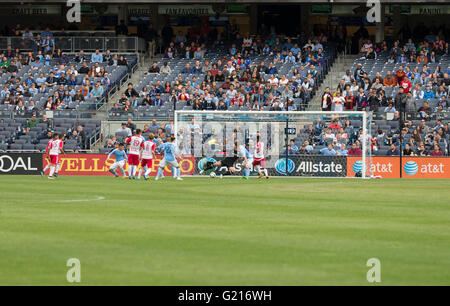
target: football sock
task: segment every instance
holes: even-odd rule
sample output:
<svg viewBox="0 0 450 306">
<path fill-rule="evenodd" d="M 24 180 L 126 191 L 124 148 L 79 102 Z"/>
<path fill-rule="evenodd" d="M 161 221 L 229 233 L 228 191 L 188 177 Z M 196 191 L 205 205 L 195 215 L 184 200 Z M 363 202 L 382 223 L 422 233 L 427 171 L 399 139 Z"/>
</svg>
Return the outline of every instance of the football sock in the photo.
<svg viewBox="0 0 450 306">
<path fill-rule="evenodd" d="M 128 175 L 130 179 L 132 176 L 133 169 L 132 171 L 133 167 L 133 166 L 130 165 L 128 169 Z"/>
<path fill-rule="evenodd" d="M 151 168 L 147 168 L 146 166 L 146 170 L 144 174 L 146 176 L 148 176 L 151 172 Z"/>
<path fill-rule="evenodd" d="M 176 174 L 177 172 L 177 177 L 181 177 L 181 169 L 179 168 L 175 169 L 177 170 Z"/>
<path fill-rule="evenodd" d="M 126 173 L 124 169 L 122 168 L 120 168 L 121 171 L 124 177 L 126 176 Z"/>
<path fill-rule="evenodd" d="M 53 176 L 55 171 L 55 166 L 52 165 L 50 168 L 50 171 L 49 176 Z"/>
<path fill-rule="evenodd" d="M 163 172 L 162 168 L 159 167 L 158 170 L 156 178 L 157 176 L 157 178 L 162 177 L 163 177 Z"/>
<path fill-rule="evenodd" d="M 258 164 L 256 167 L 256 171 L 257 169 L 258 174 L 262 174 L 261 168 Z"/>
</svg>

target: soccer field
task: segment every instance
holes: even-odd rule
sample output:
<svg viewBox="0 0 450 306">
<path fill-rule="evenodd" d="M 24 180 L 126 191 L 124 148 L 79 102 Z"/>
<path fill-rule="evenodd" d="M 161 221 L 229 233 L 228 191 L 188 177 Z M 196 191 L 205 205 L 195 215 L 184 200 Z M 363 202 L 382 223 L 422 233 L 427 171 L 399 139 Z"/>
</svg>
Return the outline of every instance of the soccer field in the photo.
<svg viewBox="0 0 450 306">
<path fill-rule="evenodd" d="M 0 176 L 1 201 L 0 210 L 0 285 L 66 285 L 67 259 L 77 257 L 81 262 L 81 285 L 281 285 L 366 285 L 367 259 L 376 257 L 381 261 L 381 285 L 450 285 L 450 185 L 448 180 L 366 180 L 344 179 L 280 179 L 260 180 L 188 178 L 181 182 L 168 178 L 162 181 L 141 182 L 105 177 L 61 177 L 53 181 L 35 176 Z"/>
</svg>

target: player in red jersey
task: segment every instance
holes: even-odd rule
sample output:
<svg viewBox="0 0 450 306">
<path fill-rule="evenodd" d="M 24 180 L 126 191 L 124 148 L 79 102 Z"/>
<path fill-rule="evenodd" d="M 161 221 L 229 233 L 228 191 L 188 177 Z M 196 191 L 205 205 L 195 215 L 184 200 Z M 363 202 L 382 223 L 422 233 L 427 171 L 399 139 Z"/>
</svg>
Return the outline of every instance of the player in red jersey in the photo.
<svg viewBox="0 0 450 306">
<path fill-rule="evenodd" d="M 132 136 L 127 139 L 126 138 L 126 143 L 129 144 L 129 148 L 127 153 L 128 159 L 129 168 L 128 171 L 129 175 L 129 179 L 135 179 L 136 173 L 139 166 L 139 164 L 141 152 L 143 148 L 145 139 L 142 136 L 142 131 L 139 129 L 137 129 L 135 135 Z"/>
<path fill-rule="evenodd" d="M 253 165 L 256 169 L 259 174 L 258 178 L 261 178 L 265 176 L 267 180 L 269 178 L 268 173 L 268 172 L 265 165 L 264 148 L 264 144 L 260 139 L 260 135 L 257 135 L 257 142 L 254 151 Z"/>
<path fill-rule="evenodd" d="M 156 148 L 156 144 L 152 140 L 156 137 L 152 134 L 150 134 L 148 140 L 143 143 L 143 148 L 141 158 L 141 167 L 139 171 L 138 178 L 139 181 L 140 179 L 143 171 L 145 171 L 143 176 L 145 180 L 148 180 L 148 176 L 150 173 L 152 169 L 153 160 L 154 156 L 154 152 Z"/>
<path fill-rule="evenodd" d="M 54 134 L 53 139 L 49 141 L 48 146 L 47 144 L 46 152 L 49 156 L 50 161 L 51 165 L 50 168 L 49 179 L 54 179 L 54 174 L 59 162 L 59 157 L 60 151 L 62 154 L 66 154 L 65 153 L 63 149 L 63 141 L 60 139 L 58 134 Z"/>
</svg>

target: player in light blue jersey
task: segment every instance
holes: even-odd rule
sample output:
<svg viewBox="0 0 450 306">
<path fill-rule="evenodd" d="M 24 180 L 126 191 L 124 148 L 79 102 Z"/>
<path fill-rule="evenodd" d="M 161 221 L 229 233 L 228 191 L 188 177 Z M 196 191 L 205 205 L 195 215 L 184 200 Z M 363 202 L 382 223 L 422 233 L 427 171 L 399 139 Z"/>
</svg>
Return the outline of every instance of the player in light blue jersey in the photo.
<svg viewBox="0 0 450 306">
<path fill-rule="evenodd" d="M 251 152 L 249 140 L 247 140 L 245 144 L 245 146 L 241 145 L 239 150 L 239 154 L 243 162 L 242 161 L 243 171 L 243 179 L 248 179 L 250 175 L 250 168 L 252 164 L 253 160 L 253 155 Z"/>
<path fill-rule="evenodd" d="M 124 144 L 120 143 L 118 148 L 110 152 L 107 158 L 108 159 L 109 159 L 114 155 L 116 162 L 110 166 L 110 168 L 109 172 L 110 172 L 117 177 L 119 176 L 115 170 L 118 168 L 120 169 L 123 175 L 123 179 L 127 177 L 124 169 L 125 161 L 128 161 L 127 155 L 124 150 Z"/>
<path fill-rule="evenodd" d="M 179 165 L 177 159 L 178 155 L 178 151 L 177 146 L 174 142 L 175 141 L 175 137 L 171 136 L 167 142 L 159 145 L 158 147 L 162 152 L 164 156 L 164 157 L 160 163 L 157 174 L 155 180 L 157 180 L 161 177 L 162 178 L 164 178 L 163 172 L 164 168 L 168 165 L 175 169 L 175 171 L 173 170 L 171 171 L 176 172 L 176 176 L 177 180 L 182 180 L 181 176 L 180 175 L 180 170 Z"/>
</svg>

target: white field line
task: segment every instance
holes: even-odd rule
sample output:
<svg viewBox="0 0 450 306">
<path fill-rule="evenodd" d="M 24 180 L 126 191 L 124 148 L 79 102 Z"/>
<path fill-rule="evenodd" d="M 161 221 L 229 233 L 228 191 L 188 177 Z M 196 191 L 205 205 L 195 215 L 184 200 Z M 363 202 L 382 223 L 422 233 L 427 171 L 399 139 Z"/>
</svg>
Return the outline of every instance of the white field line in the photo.
<svg viewBox="0 0 450 306">
<path fill-rule="evenodd" d="M 93 199 L 87 199 L 71 200 L 67 200 L 57 201 L 60 202 L 66 203 L 79 202 L 86 202 L 97 201 L 104 200 L 105 198 L 101 196 L 99 196 Z"/>
</svg>

